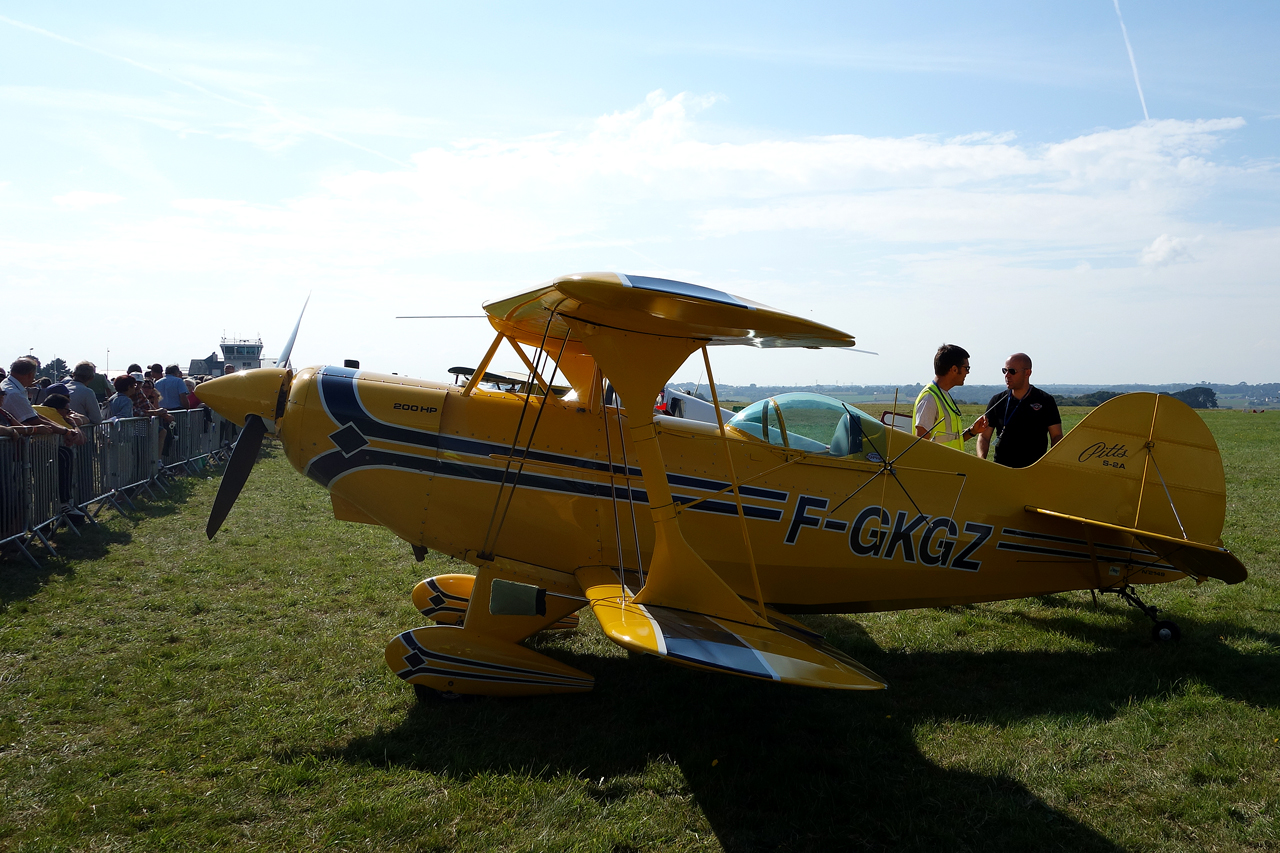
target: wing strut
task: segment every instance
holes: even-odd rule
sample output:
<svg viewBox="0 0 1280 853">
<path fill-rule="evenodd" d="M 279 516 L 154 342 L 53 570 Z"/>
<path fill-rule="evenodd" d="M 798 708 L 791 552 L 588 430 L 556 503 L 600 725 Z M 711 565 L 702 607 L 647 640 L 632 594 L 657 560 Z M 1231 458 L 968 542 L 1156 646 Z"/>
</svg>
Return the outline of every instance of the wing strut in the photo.
<svg viewBox="0 0 1280 853">
<path fill-rule="evenodd" d="M 731 449 L 729 445 L 707 348 L 704 344 L 701 348 L 721 440 L 727 459 L 731 487 L 737 508 L 743 540 L 747 553 L 749 566 L 761 617 L 767 620 L 764 597 L 761 589 L 757 567 L 747 525 Z M 785 440 L 785 425 L 783 435 Z"/>
<path fill-rule="evenodd" d="M 704 338 L 678 337 L 623 330 L 597 325 L 570 315 L 564 315 L 571 328 L 625 400 L 632 401 L 627 413 L 631 439 L 642 473 L 654 527 L 654 545 L 644 585 L 633 600 L 638 605 L 654 604 L 763 628 L 770 626 L 718 575 L 689 544 L 682 534 L 662 455 L 651 403 L 669 378 L 684 361 L 707 342 Z"/>
<path fill-rule="evenodd" d="M 500 330 L 462 391 L 463 396 L 471 396 L 483 378 L 502 341 L 507 336 Z"/>
<path fill-rule="evenodd" d="M 522 349 L 517 341 L 508 337 L 512 347 L 530 372 L 530 382 L 543 387 L 549 392 L 551 388 L 551 382 L 544 380 L 534 363 Z M 544 360 L 548 355 L 540 349 L 534 356 L 545 364 Z M 561 357 L 568 338 L 567 337 L 561 347 Z M 548 321 L 548 331 L 551 325 Z M 542 344 L 545 345 L 545 336 Z M 554 382 L 554 373 L 552 379 Z"/>
</svg>

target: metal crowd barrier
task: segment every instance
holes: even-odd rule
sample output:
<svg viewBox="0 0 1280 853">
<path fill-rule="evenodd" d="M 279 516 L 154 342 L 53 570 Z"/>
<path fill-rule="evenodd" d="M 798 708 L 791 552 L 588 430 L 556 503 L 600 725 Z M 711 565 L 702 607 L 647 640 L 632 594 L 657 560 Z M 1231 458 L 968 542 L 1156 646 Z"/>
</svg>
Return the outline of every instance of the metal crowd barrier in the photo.
<svg viewBox="0 0 1280 853">
<path fill-rule="evenodd" d="M 61 436 L 0 437 L 0 546 L 12 545 L 34 564 L 39 565 L 26 546 L 38 539 L 51 554 L 56 554 L 46 534 L 63 523 L 78 534 L 75 526 L 62 510 L 59 475 L 69 478 L 70 503 L 87 515 L 91 523 L 104 506 L 110 505 L 123 513 L 122 501 L 133 507 L 133 498 L 143 492 L 154 495 L 153 488 L 165 489 L 164 480 L 182 473 L 196 473 L 213 459 L 228 454 L 239 433 L 239 427 L 206 408 L 173 412 L 174 423 L 166 428 L 159 417 L 118 419 L 82 429 L 86 443 L 66 449 Z"/>
</svg>

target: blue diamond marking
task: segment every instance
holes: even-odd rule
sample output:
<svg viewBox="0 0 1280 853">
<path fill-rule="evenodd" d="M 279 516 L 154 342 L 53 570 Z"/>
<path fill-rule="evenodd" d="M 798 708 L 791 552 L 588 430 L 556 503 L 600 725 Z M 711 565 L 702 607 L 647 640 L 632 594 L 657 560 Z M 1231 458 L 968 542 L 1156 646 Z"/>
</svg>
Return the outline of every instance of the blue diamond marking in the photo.
<svg viewBox="0 0 1280 853">
<path fill-rule="evenodd" d="M 328 436 L 345 456 L 349 456 L 370 443 L 353 424 L 349 424 L 342 429 Z"/>
</svg>

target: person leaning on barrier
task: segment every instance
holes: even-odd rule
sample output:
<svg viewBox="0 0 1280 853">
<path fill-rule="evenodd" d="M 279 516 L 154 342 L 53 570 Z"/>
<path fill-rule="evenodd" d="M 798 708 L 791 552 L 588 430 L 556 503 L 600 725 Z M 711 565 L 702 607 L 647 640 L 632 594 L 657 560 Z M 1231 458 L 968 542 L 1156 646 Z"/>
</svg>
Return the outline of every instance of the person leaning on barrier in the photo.
<svg viewBox="0 0 1280 853">
<path fill-rule="evenodd" d="M 9 375 L 0 385 L 6 391 L 0 405 L 15 420 L 22 425 L 27 426 L 49 425 L 51 429 L 46 431 L 66 436 L 70 430 L 36 413 L 27 397 L 27 388 L 35 383 L 37 364 L 34 360 L 23 357 L 14 361 L 10 368 Z"/>
<path fill-rule="evenodd" d="M 155 405 L 152 398 L 155 390 L 148 379 L 141 382 L 136 382 L 130 389 L 128 393 L 133 405 L 132 416 L 137 417 L 160 417 L 168 421 L 172 421 L 172 416 L 165 410 Z M 148 389 L 153 394 L 147 394 Z"/>
<path fill-rule="evenodd" d="M 75 366 L 71 379 L 65 382 L 72 411 L 85 417 L 92 424 L 102 423 L 103 418 L 102 410 L 96 393 L 91 385 L 96 375 L 96 367 L 92 362 L 82 361 Z"/>
<path fill-rule="evenodd" d="M 62 393 L 50 392 L 42 404 L 35 407 L 36 414 L 67 429 L 63 441 L 57 448 L 58 460 L 58 488 L 61 505 L 61 513 L 75 523 L 87 521 L 85 514 L 71 503 L 72 482 L 74 459 L 71 447 L 85 443 L 85 437 L 79 428 L 81 422 L 88 423 L 85 419 L 71 411 L 68 397 Z M 63 387 L 55 385 L 50 387 L 57 388 Z"/>
<path fill-rule="evenodd" d="M 100 406 L 105 405 L 106 401 L 113 392 L 110 381 L 103 373 L 96 373 L 96 366 L 94 376 L 85 384 L 93 391 L 96 396 Z"/>
<path fill-rule="evenodd" d="M 166 367 L 164 377 L 155 382 L 154 386 L 159 395 L 158 405 L 169 410 L 175 410 L 188 408 L 186 400 L 187 389 L 179 365 L 171 364 Z"/>
<path fill-rule="evenodd" d="M 175 434 L 175 420 L 172 414 L 165 408 L 159 405 L 159 394 L 155 389 L 154 384 L 151 379 L 147 379 L 134 389 L 134 415 L 140 417 L 157 417 L 161 419 L 161 455 L 167 455 Z"/>
<path fill-rule="evenodd" d="M 159 402 L 160 398 L 159 392 L 155 390 L 154 381 L 150 378 L 144 378 L 141 383 L 142 392 L 153 408 L 160 408 Z"/>
<path fill-rule="evenodd" d="M 48 434 L 53 433 L 53 425 L 42 423 L 31 425 L 24 424 L 6 410 L 0 406 L 0 437 L 7 437 L 14 438 Z M 7 394 L 7 389 L 0 383 L 0 403 Z"/>
<path fill-rule="evenodd" d="M 71 410 L 68 396 L 60 392 L 66 387 L 57 383 L 50 388 L 55 389 L 47 396 L 44 403 L 34 407 L 36 414 L 56 424 L 66 427 L 71 432 L 64 434 L 65 443 L 70 446 L 85 444 L 85 437 L 81 430 L 83 426 L 89 425 L 87 418 Z"/>
<path fill-rule="evenodd" d="M 963 385 L 970 371 L 968 352 L 958 345 L 944 344 L 935 352 L 934 363 L 935 380 L 922 390 L 915 401 L 913 416 L 913 427 L 917 436 L 963 451 L 965 440 L 986 428 L 986 416 L 980 416 L 969 429 L 963 426 L 963 416 L 949 392 L 951 388 Z"/>
<path fill-rule="evenodd" d="M 133 417 L 134 402 L 131 393 L 132 389 L 138 384 L 136 379 L 131 375 L 127 373 L 116 377 L 113 382 L 116 393 L 107 400 L 107 417 L 113 419 Z"/>
</svg>

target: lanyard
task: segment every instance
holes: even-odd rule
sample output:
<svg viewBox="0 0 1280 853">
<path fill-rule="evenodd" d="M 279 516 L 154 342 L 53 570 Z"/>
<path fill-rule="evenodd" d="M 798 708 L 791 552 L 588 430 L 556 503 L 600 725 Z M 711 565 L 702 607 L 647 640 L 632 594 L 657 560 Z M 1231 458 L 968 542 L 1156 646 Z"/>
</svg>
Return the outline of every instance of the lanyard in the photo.
<svg viewBox="0 0 1280 853">
<path fill-rule="evenodd" d="M 1011 417 L 1017 413 L 1022 401 L 1026 399 L 1030 392 L 1030 388 L 1028 388 L 1028 392 L 1023 398 L 1018 400 L 1017 404 L 1015 405 L 1012 414 L 1009 410 L 1009 401 L 1013 396 L 1011 390 L 1007 393 L 1005 405 L 1005 411 L 1002 425 L 1000 431 L 1000 437 L 1003 438 L 1003 433 L 1009 426 Z"/>
<path fill-rule="evenodd" d="M 944 407 L 949 411 L 953 413 L 959 418 L 963 418 L 962 414 L 948 393 L 939 387 L 936 381 L 932 383 L 938 392 L 944 403 Z"/>
</svg>

